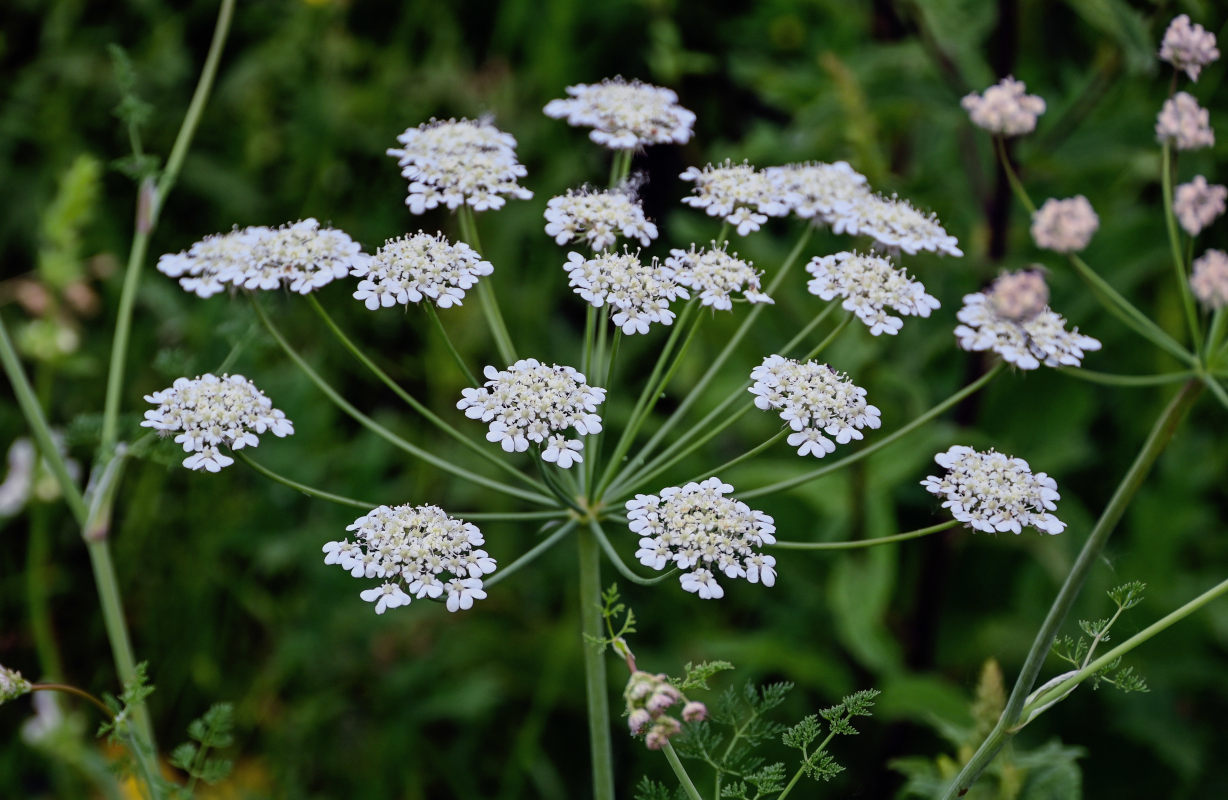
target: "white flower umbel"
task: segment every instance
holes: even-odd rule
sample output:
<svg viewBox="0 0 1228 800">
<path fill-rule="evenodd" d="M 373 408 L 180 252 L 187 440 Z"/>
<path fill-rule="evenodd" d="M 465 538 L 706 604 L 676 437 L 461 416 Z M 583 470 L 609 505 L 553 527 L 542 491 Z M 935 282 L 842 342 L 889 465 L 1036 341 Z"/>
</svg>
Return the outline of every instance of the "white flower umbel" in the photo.
<svg viewBox="0 0 1228 800">
<path fill-rule="evenodd" d="M 610 149 L 624 150 L 664 143 L 685 143 L 690 139 L 695 118 L 694 113 L 679 105 L 676 93 L 669 89 L 646 84 L 636 80 L 628 82 L 618 77 L 596 84 L 580 84 L 566 87 L 567 98 L 551 100 L 544 108 L 544 113 L 553 118 L 564 118 L 572 126 L 591 127 L 590 137 L 593 141 Z"/>
<path fill-rule="evenodd" d="M 769 216 L 785 216 L 789 209 L 773 180 L 764 172 L 757 170 L 746 162 L 735 164 L 728 160 L 718 165 L 709 164 L 702 169 L 690 167 L 679 176 L 683 180 L 695 183 L 691 194 L 683 199 L 683 203 L 704 210 L 709 216 L 720 217 L 736 228 L 738 234 L 744 236 L 759 229 Z"/>
<path fill-rule="evenodd" d="M 569 284 L 578 295 L 598 309 L 608 304 L 613 310 L 612 321 L 627 335 L 647 333 L 652 323 L 670 325 L 676 315 L 669 309 L 669 303 L 678 298 L 689 298 L 689 292 L 679 284 L 672 268 L 662 264 L 654 257 L 650 263 L 644 265 L 637 253 L 625 252 L 607 252 L 588 258 L 578 252 L 570 252 L 564 267 L 569 276 Z"/>
<path fill-rule="evenodd" d="M 548 201 L 545 217 L 547 224 L 544 231 L 554 238 L 557 244 L 563 245 L 582 238 L 595 251 L 603 251 L 613 246 L 620 235 L 629 239 L 636 239 L 646 247 L 659 235 L 656 225 L 646 219 L 642 207 L 630 185 L 619 188 L 605 191 L 587 189 L 578 191 L 570 190 L 563 196 L 557 196 Z"/>
<path fill-rule="evenodd" d="M 502 372 L 488 365 L 483 372 L 488 380 L 483 387 L 464 389 L 457 407 L 469 417 L 489 424 L 488 441 L 499 443 L 505 452 L 525 452 L 531 443 L 540 446 L 542 459 L 565 469 L 582 460 L 582 442 L 578 439 L 567 439 L 566 432 L 573 431 L 580 436 L 598 433 L 602 430 L 601 418 L 595 411 L 605 398 L 605 389 L 587 385 L 583 374 L 568 366 L 542 364 L 535 359 L 521 359 Z"/>
<path fill-rule="evenodd" d="M 863 438 L 862 428 L 878 429 L 881 425 L 880 410 L 866 402 L 866 390 L 853 384 L 845 375 L 824 364 L 812 361 L 803 362 L 771 354 L 750 373 L 754 382 L 749 391 L 755 395 L 755 405 L 762 410 L 779 410 L 781 419 L 793 430 L 787 440 L 789 445 L 796 447 L 800 456 L 812 455 L 819 458 L 835 450 L 836 445 Z"/>
<path fill-rule="evenodd" d="M 259 444 L 258 435 L 270 432 L 281 438 L 294 433 L 293 425 L 252 382 L 241 375 L 224 374 L 220 377 L 208 373 L 193 379 L 180 377 L 168 388 L 144 397 L 157 408 L 146 411 L 141 426 L 153 428 L 161 435 L 178 432 L 174 439 L 185 451 L 194 454 L 183 460 L 183 466 L 194 470 L 203 469 L 215 473 L 235 460 L 219 451 L 222 446 L 235 450 Z"/>
<path fill-rule="evenodd" d="M 1080 195 L 1071 198 L 1061 199 L 1050 198 L 1032 215 L 1031 234 L 1037 246 L 1044 249 L 1062 253 L 1078 252 L 1086 248 L 1099 225 L 1099 219 L 1087 198 Z"/>
<path fill-rule="evenodd" d="M 353 269 L 366 265 L 370 257 L 344 231 L 321 226 L 317 220 L 309 218 L 275 228 L 256 226 L 208 237 L 181 253 L 164 255 L 159 259 L 158 270 L 171 277 L 177 277 L 183 289 L 207 298 L 230 285 L 251 290 L 272 290 L 284 287 L 301 294 L 306 294 L 348 274 Z"/>
<path fill-rule="evenodd" d="M 367 263 L 354 268 L 351 274 L 361 278 L 353 297 L 363 301 L 368 309 L 422 302 L 424 296 L 442 309 L 461 304 L 467 290 L 476 285 L 479 277 L 491 274 L 494 267 L 465 243 L 453 243 L 440 234 L 420 233 L 388 240 Z"/>
<path fill-rule="evenodd" d="M 986 89 L 983 94 L 970 93 L 961 100 L 961 106 L 968 112 L 973 123 L 988 131 L 1005 136 L 1017 136 L 1033 132 L 1038 118 L 1046 109 L 1045 101 L 1039 96 L 1027 95 L 1025 83 L 1008 76 L 997 84 Z"/>
<path fill-rule="evenodd" d="M 913 254 L 923 251 L 954 256 L 963 256 L 956 238 L 946 232 L 935 214 L 922 212 L 903 199 L 868 193 L 856 198 L 842 210 L 832 213 L 832 230 L 836 233 L 867 236 L 889 251 Z"/>
<path fill-rule="evenodd" d="M 671 562 L 684 571 L 680 578 L 682 588 L 705 599 L 721 598 L 725 592 L 716 579 L 719 574 L 771 586 L 776 582 L 775 558 L 761 553 L 758 548 L 775 543 L 773 518 L 727 495 L 733 491 L 733 487 L 713 477 L 704 481 L 663 489 L 659 495 L 638 495 L 625 503 L 629 528 L 641 537 L 636 556 L 643 565 L 662 571 Z"/>
<path fill-rule="evenodd" d="M 741 293 L 746 301 L 753 303 L 774 303 L 772 299 L 761 291 L 762 271 L 756 271 L 751 263 L 727 252 L 727 242 L 718 246 L 714 243 L 707 249 L 700 250 L 693 244 L 689 250 L 672 249 L 664 264 L 673 270 L 676 282 L 698 293 L 698 297 L 702 305 L 729 311 L 732 307 L 731 293 Z"/>
<path fill-rule="evenodd" d="M 870 194 L 866 177 L 857 172 L 846 162 L 841 161 L 836 163 L 808 162 L 767 168 L 765 172 L 769 180 L 775 185 L 777 196 L 791 212 L 804 219 L 816 219 L 830 225 L 858 200 Z"/>
<path fill-rule="evenodd" d="M 965 295 L 964 305 L 956 316 L 961 323 L 955 330 L 961 348 L 970 351 L 992 350 L 1017 367 L 1026 370 L 1036 369 L 1042 364 L 1049 366 L 1080 366 L 1085 352 L 1100 350 L 1101 343 L 1093 338 L 1079 333 L 1077 329 L 1066 331 L 1064 319 L 1045 305 L 1037 311 L 1034 304 L 1021 303 L 1014 299 L 1019 290 L 1017 276 L 1008 274 L 1000 277 L 987 292 Z M 1014 316 L 1016 309 L 1025 316 Z"/>
<path fill-rule="evenodd" d="M 1228 201 L 1228 187 L 1221 185 L 1209 185 L 1205 177 L 1199 174 L 1190 182 L 1179 185 L 1176 189 L 1173 206 L 1174 212 L 1183 229 L 1192 236 L 1196 236 L 1217 218 L 1225 212 L 1226 201 Z"/>
<path fill-rule="evenodd" d="M 1218 310 L 1228 304 L 1228 253 L 1222 250 L 1211 249 L 1193 262 L 1190 283 L 1191 289 L 1196 298 L 1208 308 Z"/>
<path fill-rule="evenodd" d="M 1201 107 L 1193 96 L 1185 92 L 1179 92 L 1164 102 L 1156 124 L 1156 134 L 1158 142 L 1172 141 L 1178 150 L 1189 150 L 1210 147 L 1215 144 L 1215 135 L 1210 125 L 1209 111 Z"/>
<path fill-rule="evenodd" d="M 330 542 L 323 546 L 326 564 L 337 564 L 358 579 L 382 579 L 382 585 L 362 591 L 359 597 L 375 604 L 376 614 L 383 614 L 386 609 L 409 605 L 413 597 L 446 598 L 446 608 L 452 612 L 471 608 L 475 599 L 485 599 L 482 577 L 495 571 L 497 562 L 480 547 L 484 542 L 483 535 L 475 525 L 449 516 L 437 506 L 381 505 L 354 521 L 346 530 L 353 532 L 353 538 Z"/>
<path fill-rule="evenodd" d="M 1044 473 L 1032 473 L 1027 462 L 995 451 L 979 452 L 967 446 L 955 446 L 935 456 L 935 462 L 948 471 L 944 476 L 929 476 L 921 483 L 929 492 L 944 498 L 942 506 L 950 509 L 955 519 L 979 531 L 991 533 L 1009 531 L 1019 534 L 1027 525 L 1048 534 L 1060 534 L 1066 525 L 1050 512 L 1056 509 L 1056 501 L 1060 498 L 1055 481 Z"/>
<path fill-rule="evenodd" d="M 1220 53 L 1216 46 L 1216 36 L 1198 24 L 1192 24 L 1188 15 L 1182 14 L 1173 19 L 1165 33 L 1159 53 L 1159 58 L 1173 65 L 1176 69 L 1185 71 L 1192 81 L 1197 81 L 1202 68 L 1219 59 Z"/>
<path fill-rule="evenodd" d="M 809 292 L 825 300 L 843 297 L 842 307 L 856 314 L 875 336 L 884 333 L 895 335 L 904 324 L 901 318 L 889 314 L 888 309 L 904 316 L 928 317 L 932 310 L 939 308 L 939 301 L 926 293 L 925 288 L 920 282 L 912 280 L 904 269 L 898 268 L 888 259 L 877 255 L 852 252 L 841 252 L 832 255 L 811 259 L 805 270 L 815 277 L 807 283 Z"/>
<path fill-rule="evenodd" d="M 502 208 L 508 196 L 526 200 L 533 196 L 531 191 L 517 184 L 517 180 L 526 175 L 526 169 L 517 161 L 515 138 L 497 128 L 488 120 L 449 119 L 445 121 L 433 119 L 415 128 L 409 128 L 397 138 L 403 147 L 387 149 L 387 154 L 397 158 L 402 174 L 409 182 L 406 204 L 412 213 L 419 214 L 442 205 L 452 210 L 466 204 L 476 211 Z"/>
</svg>

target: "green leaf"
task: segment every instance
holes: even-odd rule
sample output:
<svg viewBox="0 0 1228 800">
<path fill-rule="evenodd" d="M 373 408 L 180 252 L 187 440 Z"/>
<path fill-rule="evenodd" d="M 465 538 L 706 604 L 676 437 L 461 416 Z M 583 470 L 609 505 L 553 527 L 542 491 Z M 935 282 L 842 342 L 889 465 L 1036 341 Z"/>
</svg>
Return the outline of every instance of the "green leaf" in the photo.
<svg viewBox="0 0 1228 800">
<path fill-rule="evenodd" d="M 816 715 L 809 715 L 784 732 L 782 739 L 784 744 L 789 747 L 805 751 L 817 738 L 821 732 L 822 727 Z"/>
<path fill-rule="evenodd" d="M 645 776 L 639 782 L 635 787 L 633 796 L 635 800 L 672 800 L 671 792 L 665 784 L 653 780 Z"/>
<path fill-rule="evenodd" d="M 712 677 L 721 672 L 735 669 L 733 664 L 727 661 L 717 660 L 715 661 L 702 662 L 697 665 L 688 662 L 685 667 L 685 677 L 680 680 L 672 681 L 684 692 L 698 689 L 709 690 L 708 682 Z"/>
</svg>

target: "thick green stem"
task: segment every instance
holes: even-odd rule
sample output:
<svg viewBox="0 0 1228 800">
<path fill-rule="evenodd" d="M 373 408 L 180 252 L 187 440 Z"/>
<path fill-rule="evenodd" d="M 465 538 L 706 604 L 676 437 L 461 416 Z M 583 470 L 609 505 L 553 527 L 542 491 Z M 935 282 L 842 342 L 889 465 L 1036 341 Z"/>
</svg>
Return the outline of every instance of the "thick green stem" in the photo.
<svg viewBox="0 0 1228 800">
<path fill-rule="evenodd" d="M 478 387 L 481 383 L 467 365 L 452 341 L 441 321 L 432 303 L 427 299 L 422 304 L 426 314 L 433 324 L 442 339 L 454 362 L 471 386 Z"/>
<path fill-rule="evenodd" d="M 915 430 L 983 387 L 1003 369 L 1004 362 L 1000 362 L 978 379 L 927 411 L 908 424 L 853 454 L 825 466 L 799 476 L 735 495 L 740 499 L 747 499 L 789 489 L 816 479 L 865 458 Z"/>
<path fill-rule="evenodd" d="M 127 263 L 112 344 L 105 398 L 99 452 L 105 458 L 118 439 L 118 417 L 134 304 L 150 236 L 156 225 L 167 196 L 176 182 L 212 87 L 233 14 L 235 0 L 222 0 L 209 50 L 190 103 L 163 171 L 155 187 L 143 183 L 138 201 L 137 224 Z"/>
<path fill-rule="evenodd" d="M 1162 189 L 1165 221 L 1168 235 L 1178 291 L 1182 299 L 1183 308 L 1191 336 L 1191 346 L 1197 350 L 1203 341 L 1192 294 L 1186 273 L 1185 261 L 1181 251 L 1180 239 L 1173 207 L 1173 171 L 1171 145 L 1170 140 L 1165 139 L 1162 146 Z"/>
<path fill-rule="evenodd" d="M 662 749 L 673 771 L 689 800 L 703 800 L 700 794 L 672 746 L 667 739 Z"/>
<path fill-rule="evenodd" d="M 596 643 L 603 638 L 600 563 L 600 550 L 596 539 L 590 530 L 577 530 L 579 589 L 579 602 L 584 658 L 585 678 L 594 800 L 615 800 L 611 736 L 611 725 L 606 666 L 603 654 Z"/>
<path fill-rule="evenodd" d="M 998 722 L 957 776 L 943 796 L 948 799 L 963 795 L 994 758 L 1012 735 L 1010 730 L 1019 719 L 1025 703 L 1059 630 L 1094 564 L 1124 511 L 1137 492 L 1157 458 L 1171 439 L 1187 411 L 1203 388 L 1202 382 L 1191 380 L 1184 385 L 1157 419 L 1146 441 L 1089 535 L 1050 609 L 1027 655 L 1019 676 Z"/>
<path fill-rule="evenodd" d="M 478 282 L 476 290 L 481 307 L 491 329 L 500 356 L 509 366 L 517 360 L 516 352 L 496 298 L 490 285 L 490 279 Z M 458 210 L 457 214 L 462 233 L 462 237 L 478 254 L 484 254 L 478 235 L 474 213 L 468 205 L 462 204 Z"/>
<path fill-rule="evenodd" d="M 768 547 L 799 550 L 842 550 L 861 549 L 919 538 L 950 529 L 960 524 L 956 519 L 946 522 L 908 532 L 882 537 L 847 541 L 819 542 L 778 541 Z"/>
<path fill-rule="evenodd" d="M 663 574 L 652 578 L 646 578 L 637 574 L 626 565 L 623 561 L 598 522 L 590 518 L 589 527 L 592 534 L 607 557 L 620 575 L 634 584 L 648 586 L 659 584 L 673 575 L 676 570 L 671 569 Z"/>
</svg>

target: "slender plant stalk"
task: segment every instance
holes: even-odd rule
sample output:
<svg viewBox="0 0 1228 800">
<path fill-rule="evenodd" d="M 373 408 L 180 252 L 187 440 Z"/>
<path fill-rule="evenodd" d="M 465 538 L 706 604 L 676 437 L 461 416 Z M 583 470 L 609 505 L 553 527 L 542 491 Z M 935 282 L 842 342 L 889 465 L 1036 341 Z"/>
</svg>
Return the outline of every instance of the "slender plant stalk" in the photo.
<svg viewBox="0 0 1228 800">
<path fill-rule="evenodd" d="M 509 366 L 517 360 L 516 352 L 496 298 L 488 281 L 479 281 L 476 290 L 481 307 L 491 329 L 500 356 Z M 466 204 L 462 204 L 457 213 L 463 239 L 478 253 L 483 253 L 477 230 L 475 217 L 471 208 Z"/>
<path fill-rule="evenodd" d="M 675 775 L 686 794 L 689 800 L 703 800 L 703 799 L 671 744 L 666 740 L 662 749 Z"/>
<path fill-rule="evenodd" d="M 915 430 L 980 389 L 1002 371 L 1005 362 L 1000 362 L 975 381 L 933 407 L 906 425 L 866 447 L 852 454 L 825 466 L 799 476 L 735 495 L 740 499 L 747 499 L 789 489 L 816 479 L 865 458 Z"/>
<path fill-rule="evenodd" d="M 1202 377 L 1203 383 L 1207 386 L 1218 401 L 1228 410 L 1228 393 L 1214 376 L 1204 374 Z"/>
<path fill-rule="evenodd" d="M 932 534 L 950 529 L 960 524 L 956 519 L 908 532 L 881 537 L 846 541 L 821 542 L 778 541 L 769 546 L 774 548 L 798 550 L 845 550 L 860 549 L 910 540 L 924 537 Z"/>
<path fill-rule="evenodd" d="M 435 327 L 454 361 L 471 386 L 478 387 L 481 383 L 467 365 L 452 341 L 441 321 L 432 303 L 428 300 L 422 304 L 426 314 Z M 310 295 L 313 299 L 315 295 Z"/>
<path fill-rule="evenodd" d="M 93 695 L 75 686 L 58 683 L 36 683 L 30 685 L 30 691 L 50 691 L 68 694 L 85 700 L 94 706 L 109 720 L 114 720 L 114 713 L 103 702 Z"/>
<path fill-rule="evenodd" d="M 1173 207 L 1173 169 L 1171 140 L 1165 139 L 1162 145 L 1162 190 L 1164 206 L 1164 214 L 1178 291 L 1182 299 L 1182 304 L 1191 337 L 1191 346 L 1197 350 L 1202 342 L 1202 336 L 1191 290 L 1187 278 L 1185 260 L 1181 251 L 1180 239 Z"/>
<path fill-rule="evenodd" d="M 611 725 L 606 666 L 601 648 L 595 644 L 603 638 L 601 597 L 600 552 L 596 538 L 591 531 L 579 529 L 576 536 L 578 552 L 579 598 L 590 745 L 593 791 L 593 800 L 615 800 L 611 736 Z"/>
<path fill-rule="evenodd" d="M 614 150 L 611 166 L 609 185 L 611 189 L 615 188 L 625 181 L 629 174 L 632 161 L 633 153 L 631 149 Z"/>
<path fill-rule="evenodd" d="M 789 433 L 788 427 L 781 429 L 760 444 L 714 468 L 704 470 L 683 483 L 697 482 L 711 476 L 717 475 L 763 452 Z"/>
<path fill-rule="evenodd" d="M 269 318 L 261 305 L 253 296 L 249 296 L 259 318 L 269 332 L 286 353 L 313 383 L 339 408 L 366 428 L 395 446 L 446 472 L 484 487 L 538 504 L 553 505 L 555 500 L 545 495 L 520 489 L 482 476 L 460 467 L 448 460 L 416 446 L 397 435 L 361 412 L 345 399 L 309 365 L 306 361 L 289 343 Z"/>
<path fill-rule="evenodd" d="M 1059 371 L 1069 376 L 1097 384 L 1130 387 L 1137 387 L 1163 385 L 1187 380 L 1196 375 L 1194 370 L 1188 370 L 1150 375 L 1122 375 L 1095 371 L 1072 367 L 1058 367 Z"/>
<path fill-rule="evenodd" d="M 521 569 L 534 561 L 577 528 L 579 521 L 573 518 L 561 525 L 558 530 L 551 534 L 511 563 L 499 569 L 491 576 L 483 580 L 484 587 L 489 588 L 514 574 Z"/>
<path fill-rule="evenodd" d="M 1171 439 L 1186 413 L 1203 388 L 1203 384 L 1195 379 L 1187 382 L 1158 417 L 1146 441 L 1089 535 L 1038 632 L 998 722 L 950 785 L 943 796 L 948 799 L 963 795 L 1011 737 L 1011 728 L 1018 722 L 1025 703 L 1059 630 L 1094 564 L 1124 511 L 1139 489 L 1155 461 Z"/>
<path fill-rule="evenodd" d="M 242 461 L 257 472 L 275 482 L 288 487 L 308 496 L 328 501 L 340 505 L 368 510 L 368 511 L 381 504 L 352 498 L 321 490 L 293 480 L 274 471 L 251 459 L 245 449 L 234 451 L 235 455 Z"/>
<path fill-rule="evenodd" d="M 592 534 L 606 555 L 620 575 L 634 584 L 648 586 L 659 584 L 673 575 L 676 570 L 670 570 L 658 576 L 651 578 L 645 578 L 637 574 L 626 565 L 598 522 L 590 517 L 589 527 Z"/>
<path fill-rule="evenodd" d="M 1209 359 L 1216 349 L 1223 337 L 1226 328 L 1228 328 L 1228 309 L 1221 307 L 1214 312 L 1204 348 L 1204 354 Z"/>
<path fill-rule="evenodd" d="M 541 492 L 546 491 L 546 486 L 526 475 L 485 447 L 471 440 L 437 415 L 406 391 L 371 360 L 339 327 L 313 294 L 308 296 L 312 307 L 343 346 L 401 399 L 440 430 L 469 450 L 496 467 Z"/>
</svg>

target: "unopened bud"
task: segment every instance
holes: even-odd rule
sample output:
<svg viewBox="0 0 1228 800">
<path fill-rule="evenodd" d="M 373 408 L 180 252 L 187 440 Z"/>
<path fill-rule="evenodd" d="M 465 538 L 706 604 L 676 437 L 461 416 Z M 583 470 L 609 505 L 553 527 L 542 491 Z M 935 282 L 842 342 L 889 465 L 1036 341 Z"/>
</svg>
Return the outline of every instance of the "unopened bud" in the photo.
<svg viewBox="0 0 1228 800">
<path fill-rule="evenodd" d="M 631 712 L 628 719 L 628 726 L 632 735 L 637 735 L 643 732 L 652 722 L 652 715 L 645 709 L 640 708 Z"/>
<path fill-rule="evenodd" d="M 1038 269 L 1004 274 L 995 280 L 990 291 L 990 300 L 996 312 L 1003 318 L 1018 321 L 1023 321 L 1033 318 L 1047 307 L 1049 298 L 1049 290 L 1042 274 Z"/>
<path fill-rule="evenodd" d="M 707 710 L 705 704 L 697 701 L 690 701 L 684 707 L 682 713 L 683 720 L 689 722 L 697 722 L 706 719 L 707 715 Z"/>
</svg>

